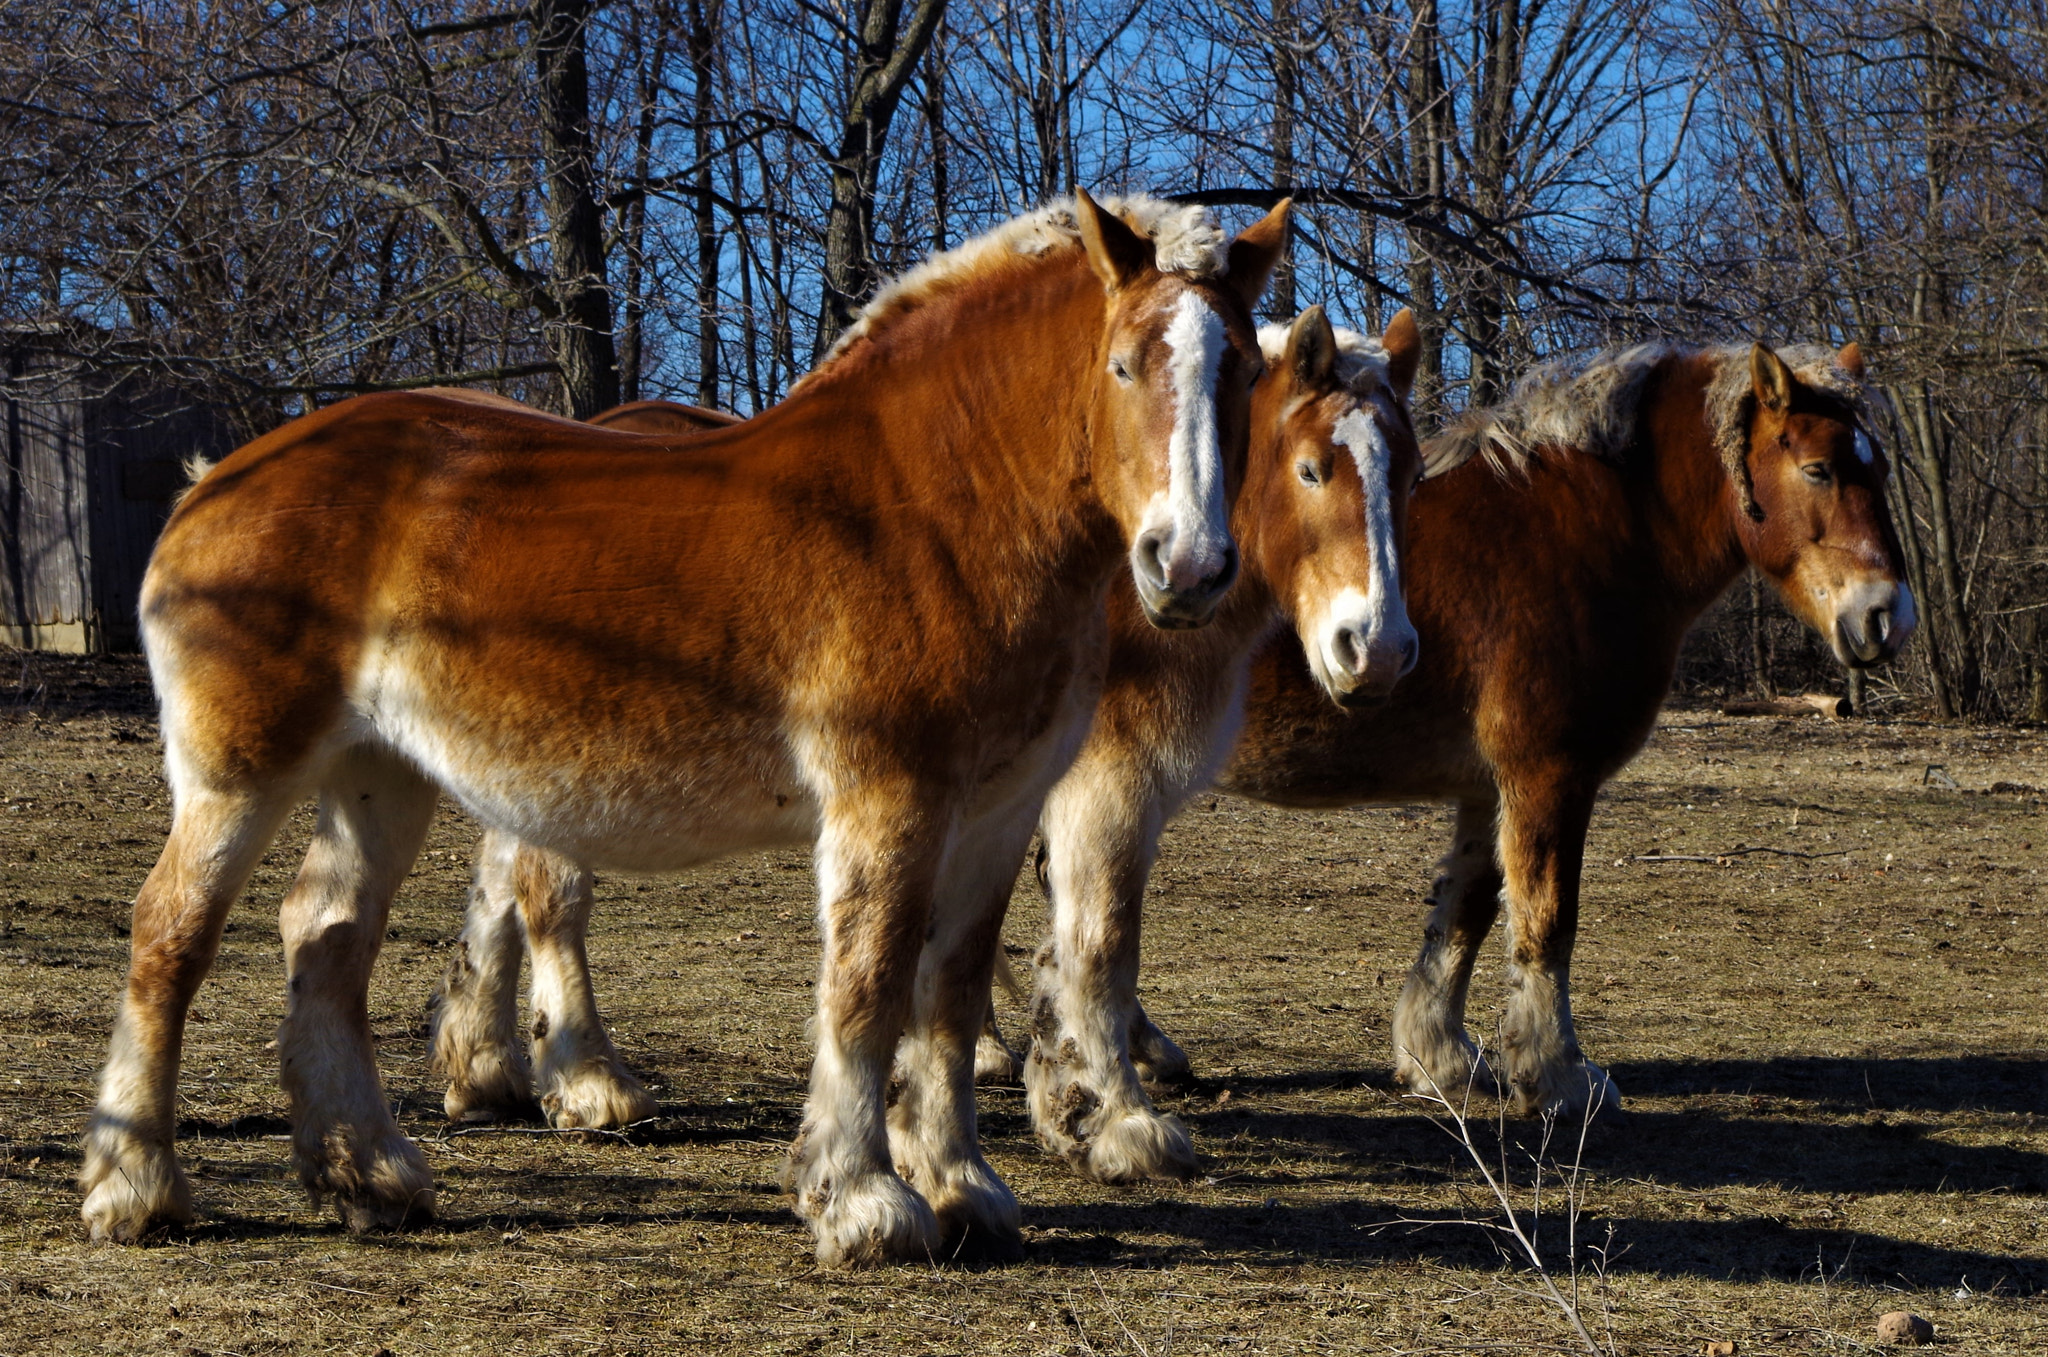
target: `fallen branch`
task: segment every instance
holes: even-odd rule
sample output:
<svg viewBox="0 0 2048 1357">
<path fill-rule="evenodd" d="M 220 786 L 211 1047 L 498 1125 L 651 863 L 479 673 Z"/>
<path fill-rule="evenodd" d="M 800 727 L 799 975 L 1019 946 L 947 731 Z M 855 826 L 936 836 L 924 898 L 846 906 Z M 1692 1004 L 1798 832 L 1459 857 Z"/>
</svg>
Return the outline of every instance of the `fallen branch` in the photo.
<svg viewBox="0 0 2048 1357">
<path fill-rule="evenodd" d="M 1657 854 L 1635 855 L 1617 861 L 1616 866 L 1628 861 L 1643 862 L 1685 862 L 1724 863 L 1735 857 L 1758 853 L 1762 853 L 1807 860 L 1814 860 L 1848 855 L 1852 850 L 1840 850 L 1822 853 L 1812 853 L 1762 846 L 1756 847 L 1741 847 L 1720 853 L 1700 855 Z"/>
<path fill-rule="evenodd" d="M 1827 694 L 1810 693 L 1792 697 L 1746 700 L 1726 703 L 1722 708 L 1723 714 L 1734 716 L 1753 716 L 1768 715 L 1798 717 L 1818 714 L 1833 719 L 1840 719 L 1853 714 L 1848 699 Z"/>
</svg>

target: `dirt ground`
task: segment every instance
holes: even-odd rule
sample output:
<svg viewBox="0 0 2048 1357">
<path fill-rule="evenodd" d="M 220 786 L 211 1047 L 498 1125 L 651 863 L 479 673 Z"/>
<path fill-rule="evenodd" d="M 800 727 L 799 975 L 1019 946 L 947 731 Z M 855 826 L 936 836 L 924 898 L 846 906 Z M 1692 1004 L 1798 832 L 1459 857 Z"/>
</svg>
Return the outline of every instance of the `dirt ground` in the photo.
<svg viewBox="0 0 2048 1357">
<path fill-rule="evenodd" d="M 1028 1260 L 1007 1268 L 909 1267 L 822 1274 L 774 1182 L 802 1097 L 815 936 L 808 858 L 786 853 L 728 861 L 673 879 L 604 878 L 593 942 L 602 995 L 622 1050 L 663 1100 L 658 1122 L 593 1144 L 528 1128 L 451 1134 L 424 1059 L 423 1005 L 459 924 L 475 828 L 449 810 L 399 901 L 371 999 L 388 1091 L 440 1177 L 441 1221 L 413 1234 L 354 1240 L 307 1204 L 289 1173 L 271 1037 L 283 997 L 274 912 L 304 840 L 302 815 L 238 908 L 189 1030 L 180 1138 L 203 1216 L 189 1234 L 134 1250 L 86 1244 L 70 1177 L 126 961 L 128 905 L 168 827 L 151 700 L 139 663 L 0 656 L 0 1089 L 0 1353 L 613 1353 L 618 1352 L 1129 1354 L 1568 1351 L 1576 1340 L 1528 1267 L 1503 1259 L 1486 1227 L 1504 1219 L 1455 1139 L 1388 1089 L 1388 1020 L 1449 818 L 1434 806 L 1293 815 L 1228 799 L 1201 803 L 1168 834 L 1147 936 L 1146 1002 L 1204 1079 L 1168 1106 L 1193 1126 L 1205 1172 L 1189 1185 L 1113 1189 L 1079 1181 L 1033 1143 L 1018 1090 L 986 1090 L 981 1109 L 992 1161 L 1025 1202 Z M 1580 1033 L 1626 1095 L 1626 1121 L 1590 1132 L 1576 1195 L 1544 1179 L 1536 1241 L 1561 1289 L 1572 1287 L 1567 1197 L 1576 1196 L 1580 1310 L 1595 1336 L 1627 1353 L 1684 1353 L 1730 1339 L 1746 1354 L 1863 1350 L 1882 1311 L 1916 1309 L 1950 1352 L 2041 1352 L 2048 1342 L 2048 963 L 2042 944 L 2048 753 L 2044 733 L 1888 722 L 1745 719 L 1674 709 L 1641 759 L 1611 786 L 1594 825 L 1576 973 Z M 1516 1206 L 1528 1222 L 1538 1126 L 1509 1125 L 1505 1153 Z M 1035 942 L 1043 907 L 1027 880 L 1007 928 L 1017 951 Z M 1491 1021 L 1500 993 L 1496 948 L 1474 985 L 1475 1028 Z M 1500 1146 L 1490 1121 L 1475 1134 L 1498 1173 Z"/>
</svg>

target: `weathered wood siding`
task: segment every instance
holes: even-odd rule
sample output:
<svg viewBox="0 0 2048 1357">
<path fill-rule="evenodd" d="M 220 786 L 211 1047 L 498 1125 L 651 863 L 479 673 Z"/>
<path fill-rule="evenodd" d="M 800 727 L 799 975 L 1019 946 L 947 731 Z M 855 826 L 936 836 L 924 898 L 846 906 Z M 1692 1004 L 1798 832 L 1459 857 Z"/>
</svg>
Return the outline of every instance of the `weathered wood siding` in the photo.
<svg viewBox="0 0 2048 1357">
<path fill-rule="evenodd" d="M 5 470 L 0 486 L 0 642 L 31 648 L 77 651 L 130 650 L 138 647 L 137 600 L 148 557 L 184 479 L 183 464 L 190 456 L 217 457 L 229 449 L 227 427 L 214 413 L 131 381 L 88 395 L 75 379 L 36 378 L 30 360 L 17 355 L 8 360 L 12 398 L 4 398 Z"/>
</svg>

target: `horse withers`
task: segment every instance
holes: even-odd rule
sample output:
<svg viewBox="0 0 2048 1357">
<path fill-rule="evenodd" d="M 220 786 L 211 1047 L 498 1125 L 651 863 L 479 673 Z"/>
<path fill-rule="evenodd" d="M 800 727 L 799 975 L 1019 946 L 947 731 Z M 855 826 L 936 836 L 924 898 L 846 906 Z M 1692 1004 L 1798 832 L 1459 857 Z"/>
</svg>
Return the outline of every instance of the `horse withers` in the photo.
<svg viewBox="0 0 2048 1357">
<path fill-rule="evenodd" d="M 1431 460 L 1456 466 L 1420 488 L 1411 507 L 1408 604 L 1422 641 L 1418 670 L 1377 710 L 1343 713 L 1324 700 L 1297 645 L 1282 634 L 1255 660 L 1243 735 L 1218 785 L 1248 797 L 1304 808 L 1443 798 L 1457 805 L 1455 839 L 1432 892 L 1423 945 L 1398 1001 L 1392 1037 L 1400 1081 L 1424 1094 L 1494 1087 L 1463 1017 L 1472 964 L 1505 899 L 1510 925 L 1507 1011 L 1500 1034 L 1506 1089 L 1519 1113 L 1576 1115 L 1620 1104 L 1615 1083 L 1582 1053 L 1570 1016 L 1569 984 L 1585 839 L 1597 790 L 1644 745 L 1666 694 L 1686 628 L 1751 563 L 1849 667 L 1876 665 L 1894 656 L 1915 630 L 1915 609 L 1883 492 L 1887 470 L 1859 348 L 1841 350 L 1643 346 L 1532 374 L 1502 406 L 1465 416 L 1427 446 Z M 1139 1067 L 1153 1079 L 1185 1078 L 1186 1057 L 1135 1008 L 1128 1015 Z"/>
<path fill-rule="evenodd" d="M 887 288 L 786 402 L 739 427 L 682 440 L 624 434 L 448 395 L 389 394 L 348 401 L 294 422 L 224 458 L 178 504 L 143 585 L 143 635 L 161 706 L 174 826 L 135 906 L 130 977 L 83 1153 L 84 1215 L 95 1236 L 130 1240 L 193 1209 L 174 1147 L 176 1077 L 185 1011 L 217 949 L 226 911 L 293 805 L 318 793 L 314 839 L 282 910 L 289 990 L 278 1044 L 300 1178 L 354 1229 L 397 1226 L 432 1212 L 432 1177 L 380 1091 L 367 1019 L 367 984 L 389 909 L 443 789 L 482 821 L 577 862 L 653 872 L 771 843 L 816 842 L 823 937 L 811 1093 L 786 1180 L 827 1264 L 930 1255 L 975 1240 L 1003 1253 L 1019 1247 L 1017 1202 L 980 1155 L 973 1114 L 972 1057 L 1009 882 L 984 879 L 1021 856 L 1044 796 L 1081 743 L 1100 683 L 1102 601 L 1118 578 L 1135 579 L 1147 617 L 1177 627 L 1212 618 L 1237 571 L 1227 509 L 1243 466 L 1251 382 L 1261 362 L 1248 312 L 1284 240 L 1285 205 L 1229 244 L 1203 211 L 1137 200 L 1107 211 L 1080 193 L 936 258 Z M 883 1095 L 899 1045 L 911 1054 L 893 1107 Z"/>
</svg>

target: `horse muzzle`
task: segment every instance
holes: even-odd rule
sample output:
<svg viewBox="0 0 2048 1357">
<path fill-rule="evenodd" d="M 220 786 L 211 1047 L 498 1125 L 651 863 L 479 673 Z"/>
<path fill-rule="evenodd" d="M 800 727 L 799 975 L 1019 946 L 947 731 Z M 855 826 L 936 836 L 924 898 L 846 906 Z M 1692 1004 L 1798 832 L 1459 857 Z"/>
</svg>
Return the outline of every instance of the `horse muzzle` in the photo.
<svg viewBox="0 0 2048 1357">
<path fill-rule="evenodd" d="M 1419 641 L 1403 610 L 1378 627 L 1357 619 L 1337 620 L 1327 624 L 1318 650 L 1317 676 L 1334 702 L 1348 710 L 1384 704 L 1400 681 L 1413 670 L 1419 657 Z"/>
<path fill-rule="evenodd" d="M 1177 543 L 1172 528 L 1146 530 L 1131 551 L 1131 569 L 1144 612 L 1151 625 L 1167 630 L 1200 628 L 1210 622 L 1239 574 L 1240 562 L 1236 546 L 1226 538 L 1219 544 L 1202 544 L 1198 550 L 1187 550 Z"/>
<path fill-rule="evenodd" d="M 1901 651 L 1917 627 L 1917 612 L 1910 588 L 1901 582 L 1887 580 L 1856 584 L 1844 590 L 1837 600 L 1831 642 L 1839 661 L 1852 668 L 1867 668 L 1886 663 Z"/>
</svg>

